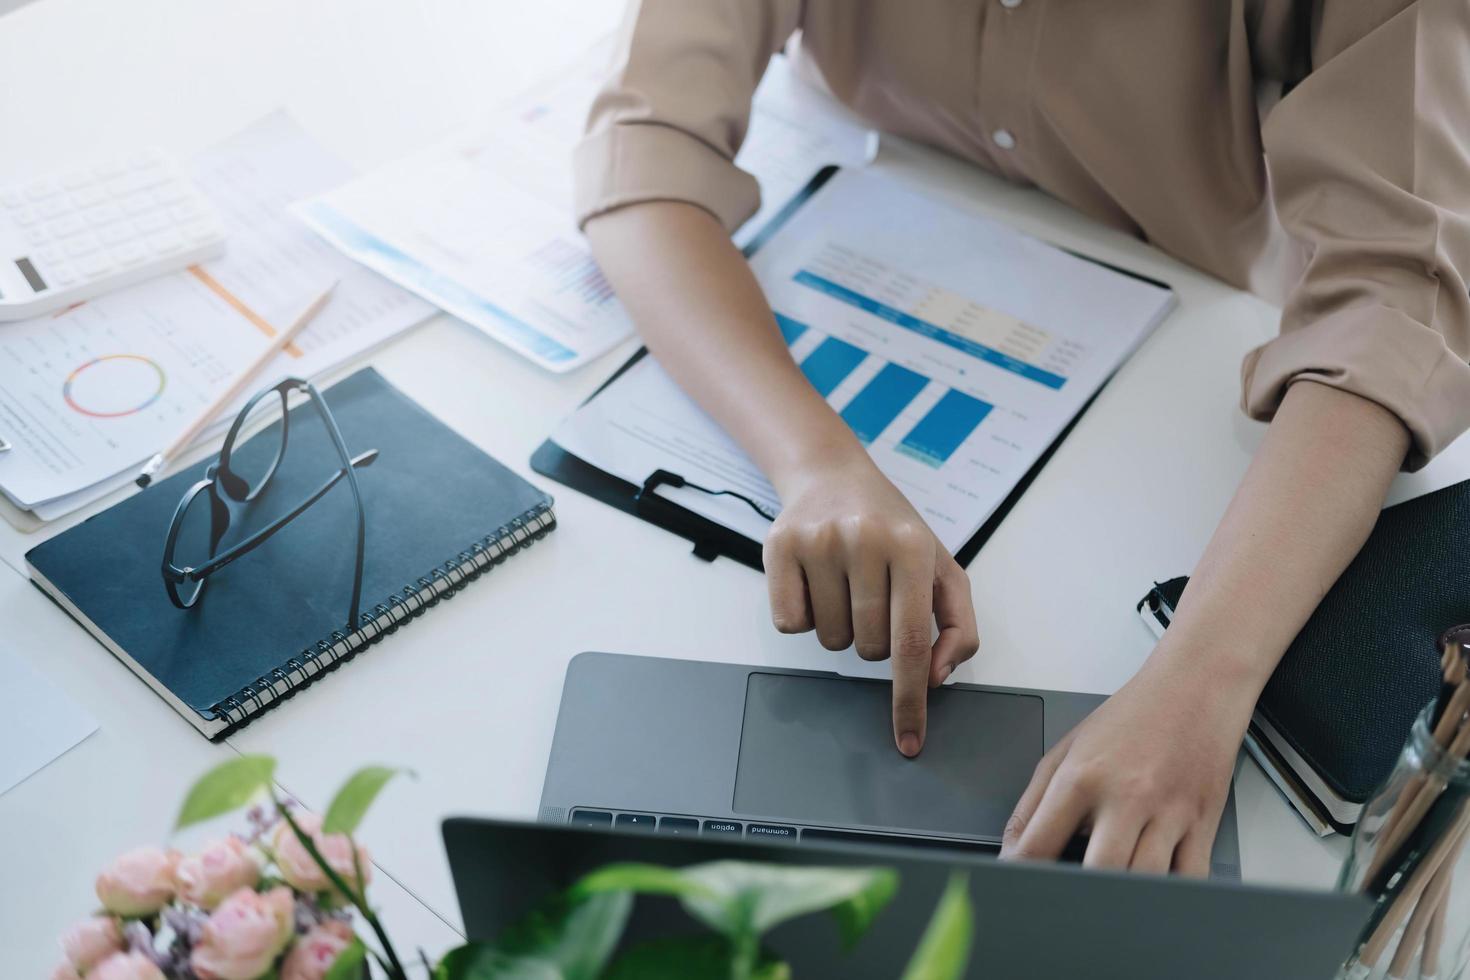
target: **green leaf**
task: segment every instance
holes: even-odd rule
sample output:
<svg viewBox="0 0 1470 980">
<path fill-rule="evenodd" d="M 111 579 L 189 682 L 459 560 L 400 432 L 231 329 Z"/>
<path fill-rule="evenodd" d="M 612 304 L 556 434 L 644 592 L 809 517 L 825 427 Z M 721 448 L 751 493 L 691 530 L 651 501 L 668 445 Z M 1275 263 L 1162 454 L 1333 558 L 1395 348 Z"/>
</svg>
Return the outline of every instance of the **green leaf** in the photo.
<svg viewBox="0 0 1470 980">
<path fill-rule="evenodd" d="M 563 975 L 556 967 L 544 961 L 509 955 L 487 944 L 471 943 L 452 950 L 440 961 L 434 972 L 434 980 L 564 980 Z"/>
<path fill-rule="evenodd" d="M 691 879 L 682 870 L 656 865 L 627 862 L 610 864 L 589 873 L 572 886 L 568 894 L 577 897 L 606 892 L 627 892 L 658 895 L 715 897 L 708 889 Z"/>
<path fill-rule="evenodd" d="M 367 955 L 366 948 L 355 935 L 351 943 L 339 954 L 323 976 L 323 980 L 362 980 L 364 963 Z"/>
<path fill-rule="evenodd" d="M 887 906 L 897 891 L 898 875 L 892 869 L 875 869 L 872 878 L 864 888 L 847 900 L 833 907 L 832 912 L 837 921 L 841 934 L 844 948 L 851 949 L 863 936 L 876 918 Z"/>
<path fill-rule="evenodd" d="M 368 766 L 354 773 L 339 790 L 327 809 L 322 826 L 322 833 L 351 833 L 355 831 L 376 797 L 389 780 L 403 770 L 379 766 Z"/>
<path fill-rule="evenodd" d="M 964 974 L 968 961 L 973 929 L 973 912 L 968 889 L 968 876 L 956 873 L 951 875 L 948 884 L 904 973 L 902 980 L 955 980 Z"/>
<path fill-rule="evenodd" d="M 625 891 L 609 891 L 582 896 L 558 895 L 498 936 L 494 944 L 495 949 L 509 956 L 542 961 L 554 967 L 565 980 L 596 980 L 611 957 L 621 937 L 633 904 L 632 895 Z"/>
<path fill-rule="evenodd" d="M 262 755 L 247 755 L 230 760 L 206 772 L 188 792 L 175 824 L 175 831 L 239 809 L 272 783 L 276 762 L 274 758 Z"/>
<path fill-rule="evenodd" d="M 896 888 L 896 878 L 890 869 L 802 867 L 750 862 L 723 861 L 686 867 L 681 874 L 709 893 L 682 895 L 683 904 L 691 915 L 737 943 L 742 936 L 759 935 L 786 920 L 856 901 L 857 905 L 847 914 L 844 936 L 866 926 Z"/>
<path fill-rule="evenodd" d="M 635 945 L 618 956 L 602 980 L 730 980 L 733 951 L 727 940 L 716 935 L 701 935 L 655 940 Z"/>
</svg>

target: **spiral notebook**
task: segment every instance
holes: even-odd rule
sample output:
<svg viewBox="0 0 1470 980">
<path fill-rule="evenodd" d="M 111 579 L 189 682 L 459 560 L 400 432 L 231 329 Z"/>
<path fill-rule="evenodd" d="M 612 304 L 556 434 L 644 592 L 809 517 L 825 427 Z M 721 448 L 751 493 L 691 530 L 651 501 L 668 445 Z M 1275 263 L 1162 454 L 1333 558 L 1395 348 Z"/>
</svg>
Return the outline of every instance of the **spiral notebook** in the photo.
<svg viewBox="0 0 1470 980">
<path fill-rule="evenodd" d="M 354 565 L 356 512 L 350 492 L 340 484 L 265 544 L 212 575 L 196 607 L 175 609 L 165 591 L 160 570 L 165 532 L 183 492 L 201 477 L 211 459 L 186 469 L 29 551 L 26 557 L 32 579 L 203 734 L 218 740 L 300 691 L 549 532 L 556 525 L 551 499 L 450 429 L 368 368 L 324 391 L 351 454 L 378 449 L 376 462 L 358 471 L 367 527 L 361 615 L 356 629 L 347 629 Z M 319 487 L 338 464 L 327 432 L 308 404 L 292 410 L 287 451 L 271 484 L 252 504 L 236 506 L 225 547 L 281 516 Z M 253 439 L 272 439 L 269 429 Z"/>
</svg>

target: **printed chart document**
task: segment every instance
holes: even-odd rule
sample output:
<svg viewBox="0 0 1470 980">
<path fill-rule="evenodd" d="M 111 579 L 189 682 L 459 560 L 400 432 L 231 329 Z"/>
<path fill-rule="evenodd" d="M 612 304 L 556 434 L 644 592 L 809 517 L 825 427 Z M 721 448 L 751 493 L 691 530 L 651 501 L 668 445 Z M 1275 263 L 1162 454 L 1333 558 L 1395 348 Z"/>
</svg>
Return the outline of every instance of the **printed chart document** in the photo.
<svg viewBox="0 0 1470 980">
<path fill-rule="evenodd" d="M 304 221 L 347 254 L 471 324 L 545 368 L 557 372 L 570 370 L 605 352 L 630 334 L 632 326 L 594 263 L 571 215 L 571 157 L 594 97 L 606 74 L 606 52 L 587 56 L 559 79 L 515 100 L 490 118 L 428 149 L 304 203 L 296 210 Z M 762 189 L 762 210 L 739 231 L 736 241 L 742 244 L 824 164 L 862 165 L 872 159 L 877 137 L 831 108 L 832 102 L 799 80 L 784 57 L 776 57 L 757 93 L 751 127 L 736 163 L 757 177 Z"/>
<path fill-rule="evenodd" d="M 91 716 L 48 679 L 32 668 L 27 660 L 9 650 L 0 649 L 0 674 L 5 680 L 0 685 L 0 795 L 44 767 L 97 730 L 98 726 Z"/>
<path fill-rule="evenodd" d="M 130 481 L 139 465 L 186 427 L 279 330 L 334 280 L 340 281 L 332 299 L 312 324 L 258 379 L 258 388 L 289 375 L 313 377 L 385 341 L 433 313 L 431 305 L 342 255 L 298 224 L 285 210 L 291 202 L 342 181 L 348 168 L 311 141 L 288 116 L 276 113 L 196 159 L 193 176 L 220 211 L 229 236 L 226 253 L 217 260 L 116 292 L 56 314 L 6 325 L 0 331 L 0 433 L 14 448 L 0 454 L 0 488 L 11 502 L 45 520 L 54 519 Z M 233 418 L 230 411 L 220 416 L 211 432 L 223 431 Z"/>
<path fill-rule="evenodd" d="M 751 260 L 793 356 L 808 380 L 840 415 L 953 554 L 970 539 L 1073 417 L 1173 306 L 1173 294 L 1161 285 L 1130 277 L 928 198 L 880 174 L 843 170 L 826 183 Z M 736 490 L 778 511 L 780 505 L 770 485 L 734 441 L 684 394 L 653 359 L 647 356 L 567 420 L 552 437 L 562 448 L 601 469 L 640 486 L 657 469 L 667 469 L 707 488 Z M 771 525 L 739 500 L 666 487 L 661 495 L 761 542 Z"/>
</svg>

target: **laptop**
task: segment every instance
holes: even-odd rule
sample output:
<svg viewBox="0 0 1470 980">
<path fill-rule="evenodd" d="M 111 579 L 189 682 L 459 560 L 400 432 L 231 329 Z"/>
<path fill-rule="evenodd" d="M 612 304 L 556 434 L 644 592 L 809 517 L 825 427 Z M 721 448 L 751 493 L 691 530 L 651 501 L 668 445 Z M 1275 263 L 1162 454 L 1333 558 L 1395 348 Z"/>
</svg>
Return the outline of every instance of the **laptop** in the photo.
<svg viewBox="0 0 1470 980">
<path fill-rule="evenodd" d="M 1052 691 L 952 684 L 930 692 L 926 746 L 916 759 L 902 757 L 891 740 L 891 689 L 888 682 L 813 671 L 589 652 L 576 655 L 568 666 L 539 811 L 540 822 L 642 833 L 804 843 L 823 841 L 998 853 L 1005 824 L 1043 753 L 1103 702 L 1102 696 Z M 1232 789 L 1212 853 L 1211 877 L 1240 879 L 1240 864 Z M 1065 857 L 1078 859 L 1085 842 L 1075 841 Z"/>
<path fill-rule="evenodd" d="M 623 833 L 612 830 L 456 818 L 445 821 L 443 832 L 468 940 L 490 943 L 537 906 L 594 869 L 616 862 L 644 862 L 674 867 L 725 859 L 828 866 L 884 866 L 898 873 L 897 894 L 853 949 L 845 950 L 831 915 L 795 918 L 765 934 L 763 946 L 791 965 L 793 976 L 888 980 L 901 976 L 952 871 L 966 873 L 973 910 L 973 938 L 966 974 L 967 978 L 1084 977 L 1094 980 L 1235 980 L 1247 977 L 1329 980 L 1351 948 L 1372 907 L 1366 896 L 1245 886 L 1239 883 L 1086 870 L 1063 864 L 1001 862 L 974 852 L 925 850 L 822 840 L 794 845 L 750 837 Z M 620 942 L 621 948 L 656 938 L 672 938 L 700 930 L 673 899 L 639 896 Z"/>
</svg>

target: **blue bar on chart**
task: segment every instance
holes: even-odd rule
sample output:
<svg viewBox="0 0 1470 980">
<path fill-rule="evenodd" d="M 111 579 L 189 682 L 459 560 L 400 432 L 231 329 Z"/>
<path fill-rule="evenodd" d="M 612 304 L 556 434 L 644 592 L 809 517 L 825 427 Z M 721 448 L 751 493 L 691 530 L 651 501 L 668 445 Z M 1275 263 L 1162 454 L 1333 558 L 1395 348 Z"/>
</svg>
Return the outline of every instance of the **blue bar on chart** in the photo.
<svg viewBox="0 0 1470 980">
<path fill-rule="evenodd" d="M 808 330 L 808 325 L 785 316 L 778 312 L 774 314 L 779 328 L 788 347 Z"/>
<path fill-rule="evenodd" d="M 803 269 L 795 274 L 794 281 L 896 325 L 966 353 L 988 363 L 1050 388 L 1060 390 L 1066 382 L 1066 378 L 989 347 L 974 340 L 918 318 L 807 270 Z"/>
<path fill-rule="evenodd" d="M 841 413 L 843 419 L 865 445 L 870 443 L 889 426 L 929 382 L 924 376 L 895 364 L 887 364 L 853 399 Z"/>
<path fill-rule="evenodd" d="M 800 367 L 811 383 L 822 396 L 827 396 L 867 357 L 867 353 L 860 348 L 834 337 L 828 337 L 802 361 Z"/>
<path fill-rule="evenodd" d="M 991 405 L 958 391 L 949 390 L 896 447 L 899 452 L 927 465 L 937 468 L 943 465 L 991 411 Z"/>
</svg>

